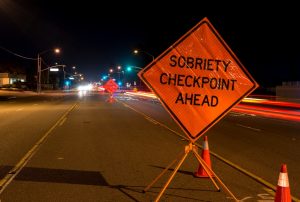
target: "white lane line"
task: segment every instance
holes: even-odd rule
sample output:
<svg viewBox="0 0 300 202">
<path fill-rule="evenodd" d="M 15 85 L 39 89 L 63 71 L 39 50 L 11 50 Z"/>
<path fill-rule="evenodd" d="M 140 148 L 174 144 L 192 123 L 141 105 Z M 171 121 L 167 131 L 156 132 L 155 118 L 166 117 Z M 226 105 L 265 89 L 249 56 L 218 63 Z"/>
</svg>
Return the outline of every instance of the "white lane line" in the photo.
<svg viewBox="0 0 300 202">
<path fill-rule="evenodd" d="M 253 198 L 254 197 L 246 196 L 248 197 L 244 197 L 244 198 L 239 200 L 239 202 L 247 201 L 249 198 L 249 200 Z M 234 200 L 233 199 L 232 197 L 227 197 L 226 198 Z"/>
<path fill-rule="evenodd" d="M 264 190 L 270 195 L 274 197 L 275 197 L 275 192 L 271 189 L 264 187 L 263 186 L 263 190 Z M 259 196 L 259 195 L 258 194 L 258 196 Z"/>
<path fill-rule="evenodd" d="M 265 194 L 260 194 L 256 195 L 261 199 L 257 200 L 259 202 L 274 202 L 274 198 L 275 200 L 274 196 L 271 195 L 267 193 L 263 193 Z"/>
<path fill-rule="evenodd" d="M 15 111 L 20 111 L 24 109 L 25 108 L 20 108 Z"/>
<path fill-rule="evenodd" d="M 233 116 L 245 116 L 247 114 L 233 112 L 230 112 L 230 115 Z"/>
<path fill-rule="evenodd" d="M 236 124 L 241 127 L 242 127 L 256 131 L 261 131 L 261 129 L 255 128 L 248 126 L 247 126 L 240 124 Z"/>
<path fill-rule="evenodd" d="M 233 116 L 252 116 L 252 117 L 257 115 L 253 114 L 250 114 L 238 112 L 230 112 L 230 115 Z"/>
</svg>

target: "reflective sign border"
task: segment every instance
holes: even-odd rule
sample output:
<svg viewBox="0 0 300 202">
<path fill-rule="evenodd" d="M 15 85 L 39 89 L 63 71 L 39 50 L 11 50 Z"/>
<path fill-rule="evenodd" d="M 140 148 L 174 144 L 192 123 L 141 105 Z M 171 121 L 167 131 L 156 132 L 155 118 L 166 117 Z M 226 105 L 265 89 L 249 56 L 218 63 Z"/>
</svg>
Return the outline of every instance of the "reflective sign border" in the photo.
<svg viewBox="0 0 300 202">
<path fill-rule="evenodd" d="M 242 64 L 220 35 L 213 26 L 208 19 L 208 18 L 205 17 L 196 25 L 185 34 L 172 45 L 153 61 L 138 73 L 139 78 L 156 94 L 166 110 L 170 113 L 172 118 L 174 119 L 187 135 L 191 142 L 195 142 L 198 139 L 209 129 L 215 124 L 230 111 L 231 107 L 232 108 L 240 102 L 251 93 L 259 86 L 247 70 Z M 166 103 L 161 98 L 152 86 L 144 77 L 144 73 L 146 73 L 152 66 L 156 64 L 156 61 L 158 61 L 167 55 L 170 51 L 178 46 L 181 42 L 192 34 L 201 26 L 205 24 L 207 24 L 210 29 L 215 36 L 217 37 L 220 42 L 232 57 L 239 66 L 244 73 L 254 85 L 253 86 L 253 87 L 243 94 L 243 96 L 231 105 L 213 121 L 209 124 L 203 129 L 194 137 L 193 137 L 181 122 L 179 118 L 175 115 Z"/>
</svg>

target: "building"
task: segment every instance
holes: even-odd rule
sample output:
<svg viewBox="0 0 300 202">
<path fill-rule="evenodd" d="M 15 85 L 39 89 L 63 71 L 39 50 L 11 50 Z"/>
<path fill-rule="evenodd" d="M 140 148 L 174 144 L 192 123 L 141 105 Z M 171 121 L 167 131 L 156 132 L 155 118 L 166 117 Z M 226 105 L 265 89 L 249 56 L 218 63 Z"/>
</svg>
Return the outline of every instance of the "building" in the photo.
<svg viewBox="0 0 300 202">
<path fill-rule="evenodd" d="M 26 75 L 24 74 L 16 74 L 4 73 L 0 73 L 0 86 L 2 86 L 8 84 L 13 84 L 17 82 L 25 82 L 26 80 Z"/>
<path fill-rule="evenodd" d="M 299 100 L 300 98 L 300 81 L 291 81 L 287 82 L 282 82 L 282 85 L 280 86 L 276 86 L 276 96 L 280 97 L 281 98 L 290 98 Z"/>
</svg>

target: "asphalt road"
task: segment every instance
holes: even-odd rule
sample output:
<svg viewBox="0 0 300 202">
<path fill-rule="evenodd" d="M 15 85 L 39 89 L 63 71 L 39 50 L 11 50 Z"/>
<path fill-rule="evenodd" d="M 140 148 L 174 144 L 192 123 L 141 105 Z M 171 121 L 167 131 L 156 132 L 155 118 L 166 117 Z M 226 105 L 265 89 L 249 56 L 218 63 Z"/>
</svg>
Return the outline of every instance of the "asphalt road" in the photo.
<svg viewBox="0 0 300 202">
<path fill-rule="evenodd" d="M 106 94 L 95 93 L 79 97 L 75 94 L 61 94 L 29 97 L 5 101 L 0 103 L 1 129 L 0 150 L 1 192 L 0 197 L 1 201 L 154 201 L 159 192 L 166 181 L 168 175 L 164 175 L 148 192 L 142 193 L 143 189 L 172 161 L 183 151 L 187 142 L 168 128 L 183 134 L 159 103 L 150 100 L 138 99 L 121 95 L 116 96 L 118 102 L 108 103 Z M 299 178 L 299 140 L 298 136 L 299 124 L 295 123 L 261 118 L 243 114 L 231 113 L 211 129 L 208 134 L 210 150 L 246 169 L 276 186 L 281 163 L 287 163 L 289 173 L 291 189 L 294 196 L 299 197 Z M 193 173 L 197 170 L 199 164 L 193 155 L 189 154 L 173 180 L 163 195 L 160 201 L 232 201 L 223 188 L 218 192 L 209 179 L 201 179 L 193 177 Z M 237 198 L 246 201 L 272 201 L 274 193 L 261 184 L 215 157 L 211 156 L 213 169 L 220 178 Z M 198 140 L 200 145 L 203 140 Z"/>
<path fill-rule="evenodd" d="M 300 143 L 300 126 L 299 122 L 289 121 L 262 117 L 250 114 L 231 112 L 209 130 L 206 135 L 209 137 L 210 150 L 215 153 L 244 169 L 250 173 L 272 184 L 276 187 L 278 179 L 278 174 L 280 167 L 283 163 L 287 164 L 289 176 L 289 181 L 292 194 L 298 198 L 300 197 L 299 187 L 300 188 L 299 180 L 300 178 L 300 149 L 299 151 Z M 166 125 L 172 129 L 184 135 L 182 131 L 162 106 L 157 100 L 130 96 L 125 96 L 119 98 L 135 107 L 134 108 Z M 202 144 L 200 139 L 198 142 Z"/>
<path fill-rule="evenodd" d="M 0 102 L 0 143 L 0 153 L 1 159 L 0 176 L 4 176 L 7 170 L 14 166 L 24 155 L 41 137 L 57 120 L 74 101 L 71 96 L 66 96 L 61 93 L 59 94 L 42 94 L 41 96 L 37 96 L 30 94 L 26 96 L 19 94 L 14 94 L 6 95 L 7 99 Z"/>
</svg>

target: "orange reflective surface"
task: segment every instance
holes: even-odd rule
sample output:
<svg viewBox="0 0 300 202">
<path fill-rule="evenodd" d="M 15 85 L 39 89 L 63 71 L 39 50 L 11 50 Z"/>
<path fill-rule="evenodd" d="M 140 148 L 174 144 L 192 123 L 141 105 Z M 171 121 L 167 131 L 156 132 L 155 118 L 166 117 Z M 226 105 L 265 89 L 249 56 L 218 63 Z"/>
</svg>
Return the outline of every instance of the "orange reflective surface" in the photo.
<svg viewBox="0 0 300 202">
<path fill-rule="evenodd" d="M 103 87 L 106 89 L 104 90 L 106 90 L 110 93 L 114 93 L 118 88 L 118 86 L 116 82 L 113 80 L 111 79 L 107 81 Z"/>
<path fill-rule="evenodd" d="M 160 99 L 163 105 L 192 141 L 196 141 L 199 137 L 219 120 L 234 106 L 240 102 L 245 97 L 258 87 L 257 83 L 254 80 L 210 23 L 207 18 L 205 18 L 151 63 L 139 72 L 139 76 Z"/>
</svg>

